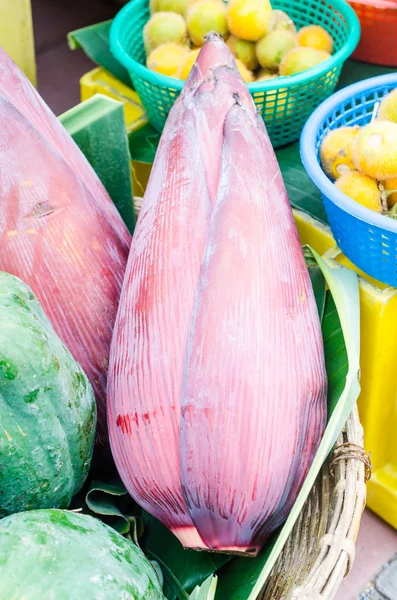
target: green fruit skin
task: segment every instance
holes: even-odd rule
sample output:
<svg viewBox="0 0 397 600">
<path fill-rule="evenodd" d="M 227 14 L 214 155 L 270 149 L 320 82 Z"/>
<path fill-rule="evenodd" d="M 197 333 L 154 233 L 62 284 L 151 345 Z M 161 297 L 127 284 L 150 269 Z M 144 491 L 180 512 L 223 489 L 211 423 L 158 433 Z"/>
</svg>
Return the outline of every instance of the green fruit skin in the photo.
<svg viewBox="0 0 397 600">
<path fill-rule="evenodd" d="M 236 38 L 235 36 L 230 36 L 227 42 L 228 47 L 229 47 L 238 59 L 242 61 L 247 68 L 252 71 L 256 69 L 258 65 L 255 49 L 255 44 L 256 43 Z"/>
<path fill-rule="evenodd" d="M 187 30 L 185 21 L 180 14 L 169 12 L 158 12 L 153 15 L 145 25 L 143 30 L 143 34 L 145 50 L 147 56 L 155 49 L 159 46 L 165 43 L 172 42 L 182 44 L 186 41 Z"/>
<path fill-rule="evenodd" d="M 156 12 L 174 12 L 184 15 L 190 3 L 190 0 L 150 0 L 150 10 L 152 14 Z"/>
<path fill-rule="evenodd" d="M 155 570 L 138 547 L 98 520 L 88 515 L 53 509 L 46 509 L 15 514 L 0 521 L 0 599 L 9 600 L 163 600 L 164 598 Z"/>
<path fill-rule="evenodd" d="M 299 47 L 293 49 L 285 56 L 280 65 L 280 75 L 287 75 L 287 76 L 299 73 L 310 69 L 327 59 L 330 55 L 326 52 L 304 47 Z M 292 53 L 293 55 L 293 59 L 291 59 Z"/>
<path fill-rule="evenodd" d="M 293 48 L 297 46 L 297 42 L 295 36 L 290 32 L 283 30 L 275 30 L 258 41 L 256 45 L 256 52 L 259 63 L 263 68 L 276 69 L 279 65 L 283 57 Z"/>
<path fill-rule="evenodd" d="M 195 46 L 202 46 L 206 35 L 213 31 L 225 37 L 228 31 L 226 7 L 220 2 L 214 2 L 203 0 L 203 2 L 199 2 L 191 6 L 187 12 L 186 17 L 187 28 L 191 40 Z"/>
<path fill-rule="evenodd" d="M 29 509 L 53 507 L 67 507 L 72 497 L 82 486 L 87 476 L 92 456 L 96 421 L 96 404 L 91 386 L 85 374 L 55 333 L 36 298 L 28 286 L 17 278 L 7 273 L 0 272 L 0 518 L 12 513 Z"/>
</svg>

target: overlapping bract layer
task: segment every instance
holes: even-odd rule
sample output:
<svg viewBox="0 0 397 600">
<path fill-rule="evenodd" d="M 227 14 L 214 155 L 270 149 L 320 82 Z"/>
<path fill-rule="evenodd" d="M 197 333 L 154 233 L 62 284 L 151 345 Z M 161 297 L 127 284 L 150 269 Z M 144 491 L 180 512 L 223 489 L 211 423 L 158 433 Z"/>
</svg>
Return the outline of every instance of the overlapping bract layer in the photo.
<svg viewBox="0 0 397 600">
<path fill-rule="evenodd" d="M 109 426 L 113 455 L 126 486 L 137 501 L 172 530 L 185 546 L 255 554 L 271 532 L 282 522 L 293 503 L 318 447 L 326 419 L 326 378 L 320 326 L 315 301 L 283 181 L 266 130 L 223 42 L 212 35 L 202 50 L 195 67 L 166 124 L 133 240 L 112 346 L 109 374 Z"/>
<path fill-rule="evenodd" d="M 26 79 L 4 52 L 0 51 L 0 269 L 18 276 L 32 288 L 57 333 L 89 377 L 96 395 L 98 408 L 98 436 L 102 443 L 106 443 L 106 383 L 110 343 L 130 245 L 130 235 L 115 207 L 89 164 L 78 148 Z"/>
</svg>

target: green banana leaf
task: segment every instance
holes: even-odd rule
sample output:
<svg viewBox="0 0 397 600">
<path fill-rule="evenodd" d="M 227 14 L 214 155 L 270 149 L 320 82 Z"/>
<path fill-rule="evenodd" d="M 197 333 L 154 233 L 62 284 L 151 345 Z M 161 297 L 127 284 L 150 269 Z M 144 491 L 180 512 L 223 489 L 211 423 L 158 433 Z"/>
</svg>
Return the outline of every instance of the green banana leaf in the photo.
<svg viewBox="0 0 397 600">
<path fill-rule="evenodd" d="M 196 587 L 195 589 L 189 597 L 189 600 L 214 600 L 217 584 L 217 578 L 211 576 L 200 586 Z"/>
<path fill-rule="evenodd" d="M 110 51 L 109 42 L 109 33 L 112 20 L 92 25 L 70 32 L 67 37 L 70 50 L 81 48 L 93 62 L 102 67 L 128 86 L 132 87 L 131 80 L 127 71 L 114 57 Z"/>
<path fill-rule="evenodd" d="M 210 576 L 230 561 L 230 557 L 226 555 L 185 550 L 175 536 L 161 523 L 153 517 L 144 512 L 143 518 L 144 524 L 144 533 L 140 541 L 141 548 L 152 558 L 166 565 L 185 592 L 190 593 Z M 164 592 L 168 600 L 185 600 L 177 589 L 173 580 L 169 578 L 169 574 L 163 571 L 166 584 L 164 588 Z"/>
</svg>

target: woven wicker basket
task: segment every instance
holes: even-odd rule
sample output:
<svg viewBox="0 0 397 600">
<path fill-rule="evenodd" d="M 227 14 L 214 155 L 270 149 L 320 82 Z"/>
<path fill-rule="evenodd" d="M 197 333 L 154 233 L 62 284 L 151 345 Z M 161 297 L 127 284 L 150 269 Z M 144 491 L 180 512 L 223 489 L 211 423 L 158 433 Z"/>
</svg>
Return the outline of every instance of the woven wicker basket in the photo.
<svg viewBox="0 0 397 600">
<path fill-rule="evenodd" d="M 352 412 L 327 461 L 324 465 L 285 546 L 274 567 L 261 596 L 261 600 L 331 600 L 335 598 L 343 578 L 349 573 L 355 556 L 355 544 L 366 499 L 366 482 L 370 476 L 370 463 L 363 447 L 363 431 L 356 406 Z M 134 197 L 136 216 L 138 216 L 142 203 L 142 198 Z"/>
<path fill-rule="evenodd" d="M 270 576 L 261 600 L 331 600 L 335 598 L 343 578 L 349 573 L 354 560 L 356 539 L 366 498 L 366 482 L 370 475 L 370 465 L 363 448 L 363 431 L 359 419 L 357 407 L 355 406 L 336 444 L 333 452 L 325 464 L 292 532 Z"/>
</svg>

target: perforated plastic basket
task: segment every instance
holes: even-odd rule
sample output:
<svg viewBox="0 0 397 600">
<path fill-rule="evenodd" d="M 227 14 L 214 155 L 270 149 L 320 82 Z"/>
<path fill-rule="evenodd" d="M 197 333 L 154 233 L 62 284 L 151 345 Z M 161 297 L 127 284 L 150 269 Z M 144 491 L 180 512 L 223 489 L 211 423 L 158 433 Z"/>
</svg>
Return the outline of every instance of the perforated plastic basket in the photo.
<svg viewBox="0 0 397 600">
<path fill-rule="evenodd" d="M 397 0 L 348 0 L 355 11 L 360 21 L 361 27 L 361 37 L 357 48 L 353 55 L 355 59 L 370 63 L 393 67 L 397 65 Z"/>
<path fill-rule="evenodd" d="M 298 139 L 302 128 L 309 115 L 320 103 L 332 93 L 338 80 L 343 63 L 356 47 L 360 33 L 359 22 L 352 8 L 343 0 L 273 0 L 272 6 L 287 12 L 298 28 L 310 24 L 320 24 L 328 30 L 334 39 L 334 53 L 331 58 L 310 70 L 293 76 L 249 84 L 248 87 L 264 119 L 271 139 L 274 146 L 279 146 Z M 183 85 L 183 81 L 158 74 L 146 68 L 145 63 L 146 59 L 143 42 L 142 29 L 149 17 L 149 9 L 147 0 L 131 0 L 118 14 L 113 22 L 110 33 L 110 44 L 113 54 L 128 70 L 135 88 L 144 104 L 149 120 L 158 131 L 162 131 L 169 112 Z"/>
<path fill-rule="evenodd" d="M 352 200 L 335 187 L 322 170 L 319 160 L 319 150 L 322 140 L 329 130 L 346 125 L 357 125 L 362 126 L 370 122 L 375 103 L 397 87 L 397 73 L 365 80 L 342 89 L 322 104 L 309 119 L 302 132 L 300 147 L 302 161 L 307 172 L 321 193 L 330 226 L 334 237 L 341 250 L 353 263 L 367 274 L 388 285 L 397 286 L 397 221 L 366 208 Z"/>
</svg>

